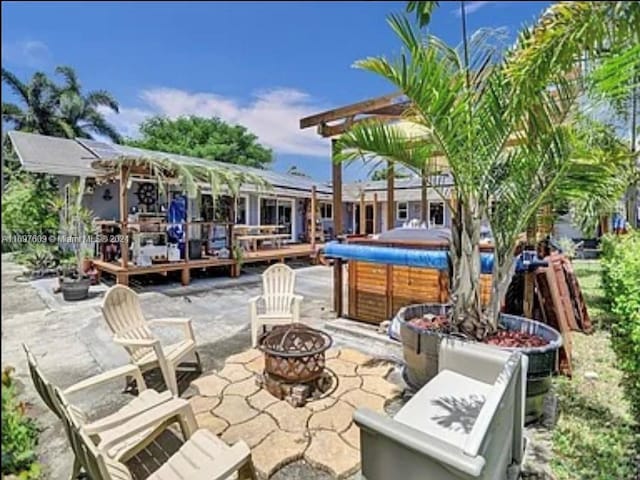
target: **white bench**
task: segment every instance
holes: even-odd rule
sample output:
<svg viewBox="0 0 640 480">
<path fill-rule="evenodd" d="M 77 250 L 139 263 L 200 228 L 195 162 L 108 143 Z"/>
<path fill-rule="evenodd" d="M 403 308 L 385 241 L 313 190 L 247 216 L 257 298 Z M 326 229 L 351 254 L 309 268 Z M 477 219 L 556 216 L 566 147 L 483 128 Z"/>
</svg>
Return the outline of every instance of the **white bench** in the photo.
<svg viewBox="0 0 640 480">
<path fill-rule="evenodd" d="M 439 373 L 417 393 L 392 419 L 366 409 L 357 409 L 353 419 L 360 428 L 361 444 L 362 478 L 368 480 L 384 480 L 394 478 L 406 480 L 444 480 L 476 478 L 486 480 L 501 480 L 517 474 L 524 455 L 524 414 L 527 362 L 527 357 L 517 352 L 512 353 L 493 347 L 451 340 L 442 341 L 439 354 Z"/>
</svg>

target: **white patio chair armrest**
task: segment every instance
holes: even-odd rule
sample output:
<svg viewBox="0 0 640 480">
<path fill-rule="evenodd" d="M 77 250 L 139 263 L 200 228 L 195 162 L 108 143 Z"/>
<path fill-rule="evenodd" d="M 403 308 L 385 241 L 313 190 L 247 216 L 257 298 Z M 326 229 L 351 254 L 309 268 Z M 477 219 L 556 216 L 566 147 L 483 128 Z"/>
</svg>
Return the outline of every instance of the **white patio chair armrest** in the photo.
<svg viewBox="0 0 640 480">
<path fill-rule="evenodd" d="M 303 296 L 294 293 L 293 298 L 292 306 L 293 312 L 293 316 L 294 322 L 299 322 L 300 320 L 300 314 L 301 304 L 303 300 Z"/>
<path fill-rule="evenodd" d="M 174 397 L 170 391 L 160 392 L 157 403 L 152 403 L 145 407 L 127 414 L 120 414 L 116 417 L 110 416 L 105 419 L 99 419 L 83 425 L 83 428 L 88 435 L 98 435 L 103 432 L 114 428 L 125 423 L 147 411 L 157 407 L 163 403 L 172 400 Z"/>
<path fill-rule="evenodd" d="M 387 438 L 403 447 L 425 456 L 454 469 L 463 472 L 472 477 L 478 477 L 484 468 L 486 462 L 482 456 L 467 456 L 460 448 L 445 442 L 434 436 L 401 423 L 366 408 L 358 408 L 354 413 L 353 417 L 354 421 L 359 428 Z"/>
<path fill-rule="evenodd" d="M 240 440 L 224 452 L 223 461 L 217 460 L 207 462 L 199 466 L 200 470 L 196 476 L 191 480 L 223 480 L 228 478 L 240 468 L 244 464 L 249 460 L 251 453 L 249 448 L 245 442 Z"/>
<path fill-rule="evenodd" d="M 123 346 L 138 347 L 153 347 L 160 344 L 159 340 L 155 339 L 133 339 L 123 338 L 116 335 L 113 338 L 114 342 L 118 344 Z"/>
<path fill-rule="evenodd" d="M 137 383 L 139 391 L 143 391 L 146 389 L 146 385 L 143 379 L 140 369 L 135 365 L 127 365 L 107 371 L 79 382 L 68 387 L 62 392 L 67 396 L 85 389 L 97 386 L 110 381 L 123 377 L 133 377 Z"/>
<path fill-rule="evenodd" d="M 128 421 L 109 431 L 109 441 L 99 445 L 99 448 L 104 451 L 108 451 L 117 445 L 133 436 L 150 428 L 157 427 L 161 424 L 166 426 L 179 421 L 186 439 L 190 437 L 196 427 L 196 421 L 191 407 L 188 401 L 178 398 L 174 398 L 171 400 L 163 403 L 140 414 Z"/>
<path fill-rule="evenodd" d="M 259 295 L 249 299 L 250 312 L 252 320 L 256 318 L 258 314 L 258 304 L 260 300 L 264 299 L 263 295 Z"/>
<path fill-rule="evenodd" d="M 187 323 L 191 322 L 191 318 L 183 317 L 171 317 L 169 318 L 160 318 L 152 319 L 147 322 L 152 325 L 154 324 L 163 325 L 183 325 Z"/>
<path fill-rule="evenodd" d="M 257 304 L 262 298 L 263 300 L 263 295 L 257 295 L 259 296 L 255 296 L 249 299 L 249 303 L 252 304 Z"/>
<path fill-rule="evenodd" d="M 195 337 L 193 332 L 192 323 L 192 319 L 184 317 L 175 317 L 171 318 L 162 318 L 150 320 L 147 323 L 151 326 L 157 325 L 173 327 L 178 326 L 182 327 L 185 335 L 185 338 L 190 339 L 195 341 Z"/>
</svg>

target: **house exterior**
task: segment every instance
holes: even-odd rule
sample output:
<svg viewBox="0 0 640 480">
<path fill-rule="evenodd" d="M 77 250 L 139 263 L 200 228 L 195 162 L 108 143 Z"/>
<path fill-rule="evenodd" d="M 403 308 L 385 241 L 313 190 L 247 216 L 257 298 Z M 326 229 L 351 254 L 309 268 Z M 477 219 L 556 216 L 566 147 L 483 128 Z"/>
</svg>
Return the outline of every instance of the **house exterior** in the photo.
<svg viewBox="0 0 640 480">
<path fill-rule="evenodd" d="M 387 225 L 387 180 L 350 183 L 343 186 L 343 217 L 345 232 L 350 233 L 360 233 L 360 205 L 364 202 L 365 214 L 365 233 L 369 234 L 376 233 L 399 227 L 411 221 L 420 221 L 422 206 L 422 183 L 420 178 L 416 177 L 394 179 L 394 220 L 392 225 Z M 449 175 L 441 175 L 430 178 L 429 184 L 438 186 L 438 191 L 433 188 L 427 188 L 426 223 L 427 228 L 449 228 L 451 224 L 451 212 L 447 202 L 451 197 L 453 182 Z M 440 197 L 442 193 L 445 198 Z"/>
<path fill-rule="evenodd" d="M 59 180 L 60 193 L 70 202 L 69 191 L 71 183 L 78 178 L 85 178 L 87 185 L 83 199 L 84 205 L 91 210 L 98 219 L 116 221 L 119 217 L 119 183 L 100 183 L 93 181 L 102 175 L 92 165 L 95 161 L 112 159 L 120 156 L 169 158 L 176 161 L 201 160 L 174 154 L 159 152 L 85 139 L 66 139 L 14 131 L 8 133 L 23 168 L 27 171 L 54 174 Z M 233 215 L 234 218 L 224 218 L 232 223 L 256 226 L 268 224 L 284 225 L 291 242 L 302 241 L 307 231 L 305 217 L 311 195 L 312 187 L 316 187 L 316 198 L 321 212 L 331 215 L 331 190 L 329 186 L 306 177 L 278 173 L 273 171 L 222 164 L 224 167 L 241 169 L 260 176 L 271 186 L 267 189 L 260 189 L 253 185 L 242 185 L 233 207 L 222 213 L 233 199 L 227 198 L 213 200 L 208 185 L 203 185 L 196 198 L 189 199 L 188 212 L 190 220 L 213 220 L 212 215 Z M 158 186 L 141 188 L 141 186 L 154 183 L 149 178 L 133 178 L 127 191 L 127 205 L 142 211 L 150 209 L 143 202 L 140 191 L 161 197 Z M 331 221 L 331 216 L 320 219 L 328 225 Z"/>
<path fill-rule="evenodd" d="M 158 152 L 86 139 L 67 139 L 15 131 L 8 133 L 23 168 L 31 172 L 47 173 L 58 177 L 60 192 L 67 199 L 71 183 L 78 178 L 85 178 L 87 182 L 83 202 L 99 219 L 116 221 L 119 216 L 119 183 L 97 183 L 93 181 L 102 174 L 91 165 L 98 160 L 108 160 L 122 155 L 129 156 L 170 158 L 177 161 L 202 160 L 169 153 Z M 306 238 L 307 228 L 306 214 L 313 186 L 315 187 L 320 221 L 328 237 L 334 236 L 332 190 L 330 184 L 315 181 L 306 177 L 247 167 L 221 164 L 229 168 L 237 168 L 258 175 L 272 186 L 262 191 L 252 185 L 243 185 L 231 211 L 234 218 L 226 218 L 233 223 L 256 226 L 268 224 L 284 224 L 293 244 Z M 421 183 L 418 177 L 395 179 L 395 219 L 393 225 L 387 225 L 386 214 L 387 202 L 386 181 L 372 181 L 349 183 L 343 186 L 342 215 L 345 233 L 358 233 L 360 229 L 360 205 L 364 200 L 366 233 L 376 233 L 400 226 L 421 216 Z M 429 227 L 450 227 L 452 213 L 433 188 L 427 190 Z M 203 185 L 196 198 L 189 200 L 189 219 L 210 220 L 213 200 L 207 186 Z M 149 179 L 134 178 L 127 192 L 127 205 L 143 209 L 139 194 L 141 185 L 150 183 Z M 453 184 L 450 177 L 443 175 L 432 180 L 449 196 Z M 226 203 L 218 199 L 219 206 Z"/>
</svg>

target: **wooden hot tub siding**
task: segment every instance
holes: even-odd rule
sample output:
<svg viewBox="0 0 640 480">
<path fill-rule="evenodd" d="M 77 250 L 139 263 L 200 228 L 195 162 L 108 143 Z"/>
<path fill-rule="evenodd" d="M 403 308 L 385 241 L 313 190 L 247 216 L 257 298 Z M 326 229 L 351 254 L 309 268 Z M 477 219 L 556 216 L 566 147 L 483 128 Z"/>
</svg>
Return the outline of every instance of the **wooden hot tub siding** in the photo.
<svg viewBox="0 0 640 480">
<path fill-rule="evenodd" d="M 389 265 L 357 261 L 348 261 L 348 316 L 353 319 L 375 324 L 392 318 L 401 307 L 416 303 L 447 303 L 450 297 L 448 272 L 426 268 Z M 481 299 L 485 306 L 489 301 L 491 290 L 491 274 L 482 274 L 481 279 Z"/>
</svg>

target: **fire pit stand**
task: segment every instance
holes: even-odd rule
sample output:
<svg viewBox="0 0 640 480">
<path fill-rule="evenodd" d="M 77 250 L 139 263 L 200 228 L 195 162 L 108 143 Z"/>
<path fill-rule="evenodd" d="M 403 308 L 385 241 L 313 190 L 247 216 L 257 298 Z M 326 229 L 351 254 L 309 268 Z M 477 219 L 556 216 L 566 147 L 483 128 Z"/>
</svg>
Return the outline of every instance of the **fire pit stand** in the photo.
<svg viewBox="0 0 640 480">
<path fill-rule="evenodd" d="M 304 406 L 308 400 L 320 397 L 332 387 L 332 377 L 325 369 L 325 352 L 332 344 L 332 339 L 328 334 L 299 323 L 292 324 L 276 327 L 260 338 L 259 348 L 264 354 L 265 366 L 263 374 L 257 377 L 257 384 L 279 399 L 286 400 L 295 407 Z"/>
</svg>

